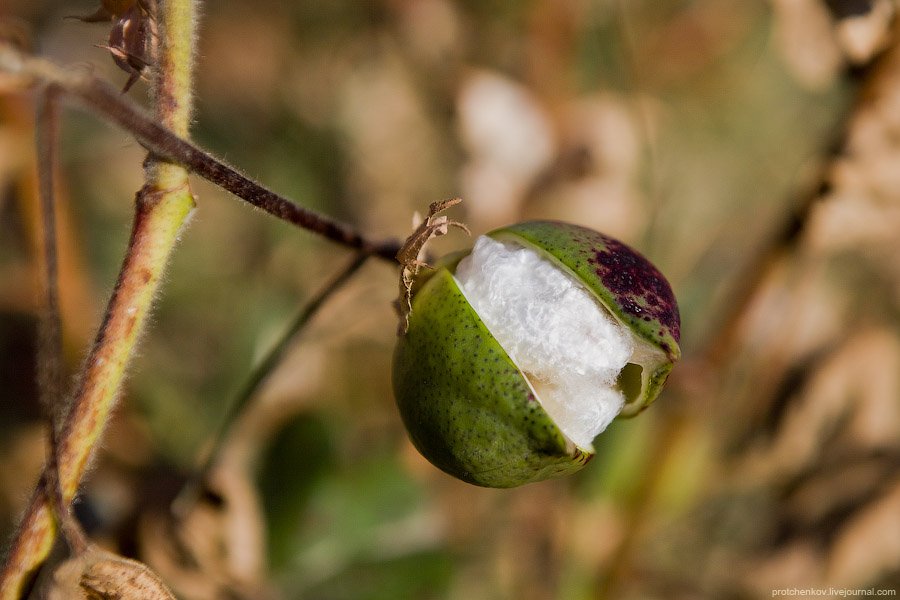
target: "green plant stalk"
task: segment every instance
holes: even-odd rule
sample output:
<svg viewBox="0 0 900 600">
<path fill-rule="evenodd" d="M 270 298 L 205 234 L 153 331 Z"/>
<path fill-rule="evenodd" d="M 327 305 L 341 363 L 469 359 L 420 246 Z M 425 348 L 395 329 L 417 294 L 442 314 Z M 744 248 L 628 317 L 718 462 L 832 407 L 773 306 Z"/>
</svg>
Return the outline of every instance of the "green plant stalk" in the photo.
<svg viewBox="0 0 900 600">
<path fill-rule="evenodd" d="M 151 157 L 147 162 L 145 184 L 136 196 L 136 211 L 128 250 L 102 324 L 81 375 L 66 418 L 59 433 L 58 463 L 59 487 L 66 505 L 72 500 L 117 398 L 130 360 L 160 284 L 163 272 L 183 226 L 194 208 L 194 200 L 189 188 L 187 171 L 178 165 L 168 164 Z M 191 73 L 195 17 L 193 0 L 166 0 L 159 3 L 159 63 L 155 95 L 158 122 L 186 137 L 191 117 Z M 0 579 L 0 600 L 15 600 L 21 597 L 37 570 L 47 557 L 56 537 L 56 522 L 42 482 L 36 489 L 12 542 Z"/>
<path fill-rule="evenodd" d="M 183 224 L 191 211 L 194 201 L 186 188 L 167 194 L 155 193 L 146 187 L 137 194 L 138 208 L 127 255 L 103 322 L 82 374 L 66 419 L 60 432 L 58 461 L 60 485 L 64 501 L 71 502 L 116 400 L 127 366 L 147 317 L 166 263 Z M 56 533 L 56 524 L 42 485 L 37 487 L 15 536 L 0 579 L 0 599 L 12 600 L 18 599 L 30 577 L 42 563 L 52 547 Z"/>
<path fill-rule="evenodd" d="M 157 4 L 159 11 L 157 15 L 159 52 L 158 74 L 154 91 L 157 121 L 181 138 L 188 138 L 192 109 L 192 84 L 193 50 L 195 34 L 195 0 L 159 0 Z M 188 171 L 180 165 L 159 159 L 151 154 L 145 169 L 147 182 L 162 190 L 175 190 L 188 184 Z"/>
</svg>

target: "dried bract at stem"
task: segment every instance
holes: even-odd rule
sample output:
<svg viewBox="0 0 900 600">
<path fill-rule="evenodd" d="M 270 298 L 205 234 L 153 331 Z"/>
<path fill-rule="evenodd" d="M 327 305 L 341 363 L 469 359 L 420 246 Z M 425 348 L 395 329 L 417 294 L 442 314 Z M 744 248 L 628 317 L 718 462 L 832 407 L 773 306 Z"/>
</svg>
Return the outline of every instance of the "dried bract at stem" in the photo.
<svg viewBox="0 0 900 600">
<path fill-rule="evenodd" d="M 129 78 L 123 88 L 122 93 L 127 92 L 136 81 L 146 74 L 147 69 L 153 65 L 153 42 L 156 35 L 156 22 L 148 6 L 141 0 L 105 0 L 92 14 L 70 17 L 86 23 L 112 22 L 107 44 L 98 44 L 99 47 L 109 51 L 114 61 L 120 69 L 129 74 Z"/>
<path fill-rule="evenodd" d="M 403 335 L 408 328 L 409 316 L 411 309 L 412 288 L 416 277 L 422 268 L 431 268 L 423 259 L 424 248 L 432 238 L 447 234 L 450 227 L 456 227 L 471 235 L 467 226 L 460 222 L 452 220 L 446 215 L 437 216 L 442 212 L 462 202 L 460 197 L 431 203 L 426 217 L 406 240 L 395 256 L 401 266 L 400 281 L 400 300 L 398 304 L 400 319 L 398 334 Z"/>
<path fill-rule="evenodd" d="M 151 53 L 151 40 L 154 33 L 154 19 L 140 4 L 137 3 L 116 19 L 110 32 L 108 46 L 104 46 L 110 53 L 117 66 L 130 75 L 123 88 L 122 93 L 127 92 L 152 64 Z"/>
</svg>

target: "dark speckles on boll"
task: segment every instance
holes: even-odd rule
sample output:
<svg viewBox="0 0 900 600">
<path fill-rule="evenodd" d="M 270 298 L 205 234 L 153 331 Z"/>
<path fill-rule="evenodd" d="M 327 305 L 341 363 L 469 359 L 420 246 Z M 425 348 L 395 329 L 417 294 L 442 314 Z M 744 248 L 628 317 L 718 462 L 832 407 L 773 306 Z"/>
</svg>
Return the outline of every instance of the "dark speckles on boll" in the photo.
<svg viewBox="0 0 900 600">
<path fill-rule="evenodd" d="M 680 328 L 679 315 L 670 286 L 658 270 L 643 257 L 627 246 L 611 238 L 604 237 L 605 248 L 594 250 L 594 257 L 587 262 L 596 266 L 595 271 L 607 288 L 617 296 L 620 305 L 626 313 L 646 321 L 656 319 L 670 331 L 675 340 L 680 340 Z"/>
</svg>

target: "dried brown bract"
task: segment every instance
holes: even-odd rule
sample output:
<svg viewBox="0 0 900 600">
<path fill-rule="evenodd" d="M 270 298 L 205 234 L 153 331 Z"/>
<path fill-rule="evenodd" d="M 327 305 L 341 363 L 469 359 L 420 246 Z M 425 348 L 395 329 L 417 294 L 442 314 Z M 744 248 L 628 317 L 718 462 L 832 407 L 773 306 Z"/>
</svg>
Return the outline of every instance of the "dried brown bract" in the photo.
<svg viewBox="0 0 900 600">
<path fill-rule="evenodd" d="M 144 71 L 151 63 L 151 40 L 153 33 L 153 21 L 151 15 L 137 2 L 114 22 L 110 33 L 108 49 L 117 65 L 130 76 L 123 89 L 124 94 L 142 75 Z"/>
<path fill-rule="evenodd" d="M 397 305 L 400 315 L 399 335 L 403 335 L 408 327 L 408 318 L 411 308 L 412 287 L 416 277 L 422 267 L 431 268 L 423 259 L 423 253 L 426 245 L 432 238 L 445 235 L 451 226 L 459 228 L 471 235 L 467 226 L 460 222 L 454 221 L 445 215 L 438 216 L 438 214 L 462 202 L 461 198 L 450 199 L 431 203 L 428 214 L 423 221 L 416 226 L 414 231 L 406 240 L 396 256 L 401 265 L 400 284 L 400 300 Z"/>
<path fill-rule="evenodd" d="M 104 0 L 94 13 L 73 18 L 89 23 L 113 22 L 109 35 L 108 44 L 99 46 L 109 51 L 117 66 L 130 75 L 123 88 L 123 93 L 128 91 L 152 63 L 152 45 L 155 34 L 155 22 L 150 10 L 143 0 Z"/>
</svg>

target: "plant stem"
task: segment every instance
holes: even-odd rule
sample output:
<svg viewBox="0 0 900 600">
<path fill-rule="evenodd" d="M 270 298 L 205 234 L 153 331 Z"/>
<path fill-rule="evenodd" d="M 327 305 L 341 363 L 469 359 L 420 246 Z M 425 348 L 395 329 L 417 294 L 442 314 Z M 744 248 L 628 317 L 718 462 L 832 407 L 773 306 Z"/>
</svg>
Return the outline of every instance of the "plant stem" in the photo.
<svg viewBox="0 0 900 600">
<path fill-rule="evenodd" d="M 195 16 L 193 0 L 159 0 L 157 13 L 159 57 L 155 90 L 156 118 L 146 115 L 142 109 L 101 80 L 86 75 L 70 73 L 46 61 L 23 55 L 11 46 L 0 44 L 0 72 L 48 85 L 132 133 L 150 151 L 145 170 L 146 183 L 136 195 L 136 211 L 127 252 L 101 326 L 84 367 L 64 421 L 55 442 L 60 507 L 69 507 L 117 397 L 129 362 L 148 315 L 164 269 L 180 231 L 195 206 L 188 184 L 188 169 L 217 184 L 255 206 L 293 224 L 360 251 L 364 255 L 394 261 L 401 244 L 395 240 L 371 241 L 349 226 L 294 204 L 231 168 L 186 140 L 191 116 L 191 74 Z M 51 550 L 56 534 L 56 525 L 45 487 L 48 478 L 57 479 L 45 471 L 14 537 L 0 575 L 0 600 L 18 600 Z"/>
<path fill-rule="evenodd" d="M 66 72 L 48 61 L 25 56 L 10 47 L 0 45 L 0 71 L 58 84 L 64 93 L 106 119 L 128 131 L 156 156 L 184 166 L 193 172 L 270 214 L 301 228 L 309 230 L 335 242 L 374 256 L 393 262 L 401 246 L 398 240 L 371 240 L 350 226 L 300 206 L 272 191 L 219 160 L 171 130 L 165 122 L 161 124 L 144 113 L 142 109 L 105 82 L 91 76 Z"/>
<path fill-rule="evenodd" d="M 117 397 L 129 361 L 157 290 L 163 270 L 182 226 L 192 209 L 193 201 L 186 187 L 164 195 L 146 186 L 137 194 L 137 210 L 128 251 L 118 281 L 96 340 L 87 360 L 66 419 L 61 430 L 58 460 L 60 484 L 65 501 L 71 503 L 91 455 Z M 30 574 L 40 566 L 52 546 L 55 534 L 54 522 L 42 487 L 38 487 L 16 534 L 0 580 L 1 599 L 5 600 L 18 598 Z"/>
<path fill-rule="evenodd" d="M 41 404 L 48 425 L 50 445 L 46 468 L 42 478 L 45 494 L 49 497 L 59 526 L 73 552 L 81 554 L 87 547 L 87 537 L 72 513 L 70 505 L 65 499 L 60 485 L 59 468 L 60 431 L 59 426 L 64 408 L 63 397 L 62 346 L 58 286 L 58 261 L 56 237 L 55 200 L 55 184 L 59 135 L 59 122 L 58 91 L 51 86 L 42 91 L 39 97 L 36 140 L 39 187 L 39 209 L 43 231 L 42 242 L 44 306 L 41 311 L 38 351 L 38 375 Z"/>
<path fill-rule="evenodd" d="M 181 229 L 195 205 L 188 184 L 188 174 L 181 166 L 161 164 L 156 157 L 147 161 L 146 182 L 136 196 L 136 210 L 130 241 L 115 289 L 93 347 L 83 369 L 65 421 L 59 433 L 56 457 L 61 504 L 68 506 L 72 500 L 116 400 L 129 362 L 159 286 L 161 276 Z M 194 20 L 194 0 L 165 0 L 160 3 L 160 65 L 156 80 L 157 117 L 165 126 L 186 133 L 190 122 L 191 102 L 190 77 Z M 46 558 L 54 542 L 56 527 L 43 483 L 48 480 L 46 469 L 14 538 L 0 578 L 1 600 L 14 600 L 21 597 L 34 574 Z"/>
</svg>

